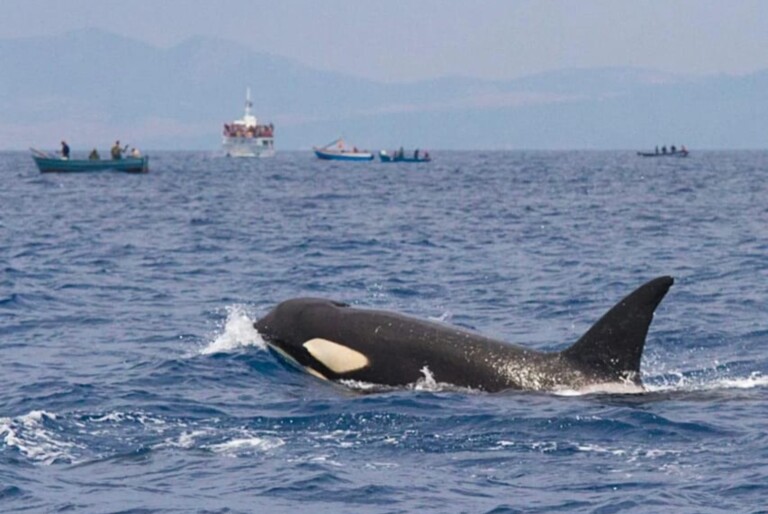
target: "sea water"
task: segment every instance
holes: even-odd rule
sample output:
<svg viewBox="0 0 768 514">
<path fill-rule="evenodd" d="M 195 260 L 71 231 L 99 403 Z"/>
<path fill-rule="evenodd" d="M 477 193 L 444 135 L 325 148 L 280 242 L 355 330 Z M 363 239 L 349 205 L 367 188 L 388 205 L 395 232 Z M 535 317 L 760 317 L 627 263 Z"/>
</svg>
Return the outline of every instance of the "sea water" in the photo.
<svg viewBox="0 0 768 514">
<path fill-rule="evenodd" d="M 204 153 L 150 152 L 150 174 L 40 174 L 27 153 L 0 153 L 0 350 L 0 512 L 382 512 L 767 512 L 768 492 L 768 152 L 693 152 L 687 159 L 643 159 L 630 152 L 435 152 L 430 164 L 333 163 L 316 160 L 309 152 L 282 152 L 270 160 L 235 160 Z M 617 390 L 485 393 L 458 389 L 428 374 L 408 388 L 383 390 L 366 383 L 329 384 L 287 366 L 268 351 L 252 323 L 282 299 L 314 295 L 446 322 L 539 350 L 561 350 L 578 339 L 605 311 L 647 279 L 668 274 L 676 280 L 650 326 L 642 367 L 645 393 Z"/>
</svg>

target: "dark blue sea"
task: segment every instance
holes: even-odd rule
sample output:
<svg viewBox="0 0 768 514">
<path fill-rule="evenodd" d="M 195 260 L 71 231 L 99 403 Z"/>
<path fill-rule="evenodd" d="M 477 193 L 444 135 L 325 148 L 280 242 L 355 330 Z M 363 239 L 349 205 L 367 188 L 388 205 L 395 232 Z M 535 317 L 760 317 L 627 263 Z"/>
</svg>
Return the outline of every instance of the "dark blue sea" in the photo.
<svg viewBox="0 0 768 514">
<path fill-rule="evenodd" d="M 432 164 L 328 163 L 303 152 L 281 152 L 272 160 L 232 160 L 205 153 L 151 152 L 150 174 L 40 174 L 27 153 L 0 153 L 0 392 L 0 512 L 175 513 L 515 513 L 519 512 L 768 513 L 768 152 L 693 152 L 688 159 L 643 159 L 630 152 L 578 152 L 434 152 Z M 267 350 L 251 324 L 281 300 L 297 296 L 320 296 L 450 323 L 538 350 L 560 350 L 574 342 L 611 306 L 646 280 L 669 273 L 676 281 L 651 324 L 642 365 L 644 394 L 586 393 L 582 391 L 481 393 L 424 380 L 404 389 L 371 392 L 334 385 L 288 367 Z"/>
</svg>

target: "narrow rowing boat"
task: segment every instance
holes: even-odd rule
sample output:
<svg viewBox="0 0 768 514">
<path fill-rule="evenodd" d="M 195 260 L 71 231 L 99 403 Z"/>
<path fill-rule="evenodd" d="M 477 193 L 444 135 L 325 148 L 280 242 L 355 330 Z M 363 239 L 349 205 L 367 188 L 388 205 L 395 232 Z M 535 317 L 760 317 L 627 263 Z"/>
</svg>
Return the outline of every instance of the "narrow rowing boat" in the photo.
<svg viewBox="0 0 768 514">
<path fill-rule="evenodd" d="M 672 152 L 637 152 L 637 155 L 643 157 L 686 157 L 690 154 L 688 150 L 679 150 Z"/>
<path fill-rule="evenodd" d="M 416 152 L 412 154 L 414 156 L 407 156 L 402 152 L 396 151 L 391 155 L 384 150 L 382 150 L 379 154 L 381 162 L 386 163 L 398 162 L 409 163 L 418 163 L 429 162 L 432 160 L 428 152 L 420 156 Z"/>
<path fill-rule="evenodd" d="M 116 171 L 132 173 L 147 173 L 149 169 L 148 165 L 149 157 L 128 157 L 120 159 L 64 159 L 49 155 L 39 151 L 33 150 L 34 155 L 32 156 L 40 172 L 81 172 L 104 171 Z"/>
</svg>

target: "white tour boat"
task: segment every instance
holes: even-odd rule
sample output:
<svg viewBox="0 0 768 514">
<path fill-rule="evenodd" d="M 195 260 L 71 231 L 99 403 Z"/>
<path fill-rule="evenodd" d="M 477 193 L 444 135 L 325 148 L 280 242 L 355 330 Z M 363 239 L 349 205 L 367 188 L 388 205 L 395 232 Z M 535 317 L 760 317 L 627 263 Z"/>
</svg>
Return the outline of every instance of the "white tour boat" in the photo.
<svg viewBox="0 0 768 514">
<path fill-rule="evenodd" d="M 246 93 L 245 112 L 243 118 L 224 125 L 223 136 L 223 150 L 228 157 L 271 157 L 275 155 L 274 140 L 274 127 L 271 123 L 267 125 L 259 124 L 257 119 L 251 112 L 252 104 L 250 96 L 250 87 Z"/>
</svg>

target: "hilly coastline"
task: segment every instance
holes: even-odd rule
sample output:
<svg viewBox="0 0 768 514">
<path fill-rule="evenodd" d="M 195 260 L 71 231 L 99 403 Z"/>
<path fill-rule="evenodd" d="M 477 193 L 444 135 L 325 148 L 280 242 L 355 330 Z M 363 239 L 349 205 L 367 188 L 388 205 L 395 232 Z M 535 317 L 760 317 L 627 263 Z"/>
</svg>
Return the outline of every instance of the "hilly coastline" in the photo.
<svg viewBox="0 0 768 514">
<path fill-rule="evenodd" d="M 506 81 L 491 81 L 465 77 L 445 77 L 409 83 L 385 83 L 312 68 L 286 58 L 265 54 L 226 40 L 196 37 L 165 49 L 96 29 L 86 29 L 53 36 L 0 40 L 0 149 L 11 150 L 33 146 L 54 147 L 62 137 L 82 146 L 104 145 L 118 137 L 147 149 L 218 149 L 222 124 L 241 115 L 245 87 L 251 87 L 255 113 L 263 120 L 275 123 L 278 150 L 305 149 L 342 135 L 365 147 L 380 148 L 404 145 L 438 149 L 639 149 L 659 144 L 682 143 L 691 148 L 738 149 L 765 148 L 768 134 L 768 70 L 744 75 L 688 76 L 634 68 L 609 68 L 559 70 Z"/>
</svg>

